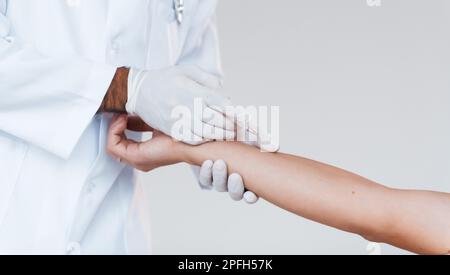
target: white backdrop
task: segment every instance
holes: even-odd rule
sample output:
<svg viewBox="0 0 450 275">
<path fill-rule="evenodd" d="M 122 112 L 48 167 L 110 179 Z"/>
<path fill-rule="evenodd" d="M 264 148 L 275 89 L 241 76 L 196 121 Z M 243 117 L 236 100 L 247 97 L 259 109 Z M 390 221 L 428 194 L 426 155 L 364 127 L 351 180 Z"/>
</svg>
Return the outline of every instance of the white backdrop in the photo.
<svg viewBox="0 0 450 275">
<path fill-rule="evenodd" d="M 345 168 L 392 187 L 430 189 L 450 192 L 450 14 L 445 6 L 446 0 L 381 0 L 381 7 L 368 7 L 366 0 L 222 0 L 219 9 L 219 17 L 224 66 L 226 73 L 226 90 L 236 104 L 280 105 L 281 115 L 281 139 L 282 151 L 301 155 Z M 311 254 L 369 254 L 367 247 L 368 242 L 357 236 L 342 232 L 308 221 L 279 209 L 263 201 L 254 206 L 232 202 L 227 195 L 200 191 L 190 170 L 185 164 L 153 171 L 141 178 L 149 198 L 152 215 L 154 253 L 159 254 Z M 405 252 L 386 245 L 381 245 L 381 254 L 400 254 Z"/>
</svg>

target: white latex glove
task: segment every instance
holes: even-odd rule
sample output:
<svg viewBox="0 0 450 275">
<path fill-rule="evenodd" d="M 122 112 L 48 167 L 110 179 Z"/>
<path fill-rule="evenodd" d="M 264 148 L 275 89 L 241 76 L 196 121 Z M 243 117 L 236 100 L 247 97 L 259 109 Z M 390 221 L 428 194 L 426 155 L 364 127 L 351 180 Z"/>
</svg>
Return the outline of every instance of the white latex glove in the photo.
<svg viewBox="0 0 450 275">
<path fill-rule="evenodd" d="M 226 97 L 220 95 L 216 90 L 222 87 L 218 78 L 195 67 L 185 66 L 177 66 L 159 70 L 145 71 L 130 69 L 128 85 L 128 102 L 126 107 L 129 114 L 138 116 L 152 127 L 170 136 L 172 135 L 172 126 L 174 122 L 172 115 L 173 109 L 178 106 L 183 106 L 191 110 L 192 120 L 192 125 L 196 122 L 202 126 L 192 128 L 194 139 L 180 140 L 194 146 L 212 140 L 234 139 L 235 135 L 233 123 L 224 123 L 224 114 L 217 112 L 232 104 Z M 259 198 L 253 193 L 245 190 L 244 184 L 241 175 L 233 174 L 228 177 L 227 167 L 224 161 L 206 161 L 198 173 L 199 181 L 202 188 L 209 189 L 213 187 L 220 192 L 228 192 L 233 200 L 245 200 L 249 203 L 255 203 Z M 195 117 L 194 104 L 196 98 L 202 98 L 205 105 L 203 113 L 210 115 L 207 117 Z"/>
<path fill-rule="evenodd" d="M 246 190 L 244 184 L 242 177 L 238 174 L 234 173 L 228 176 L 228 169 L 226 163 L 222 160 L 218 160 L 214 162 L 210 160 L 206 160 L 203 164 L 200 169 L 198 178 L 201 188 L 209 190 L 214 189 L 219 192 L 228 192 L 231 198 L 236 201 L 239 201 L 243 199 L 249 204 L 253 204 L 257 202 L 259 198 L 255 193 Z"/>
<path fill-rule="evenodd" d="M 239 135 L 246 135 L 244 143 L 259 148 L 263 152 L 270 152 L 274 153 L 279 151 L 280 147 L 276 140 L 272 140 L 270 134 L 263 131 L 259 131 L 258 124 L 258 118 L 253 116 L 249 116 L 241 113 L 235 113 L 234 116 L 236 117 L 237 125 L 238 140 L 242 140 L 242 137 Z"/>
<path fill-rule="evenodd" d="M 235 136 L 232 123 L 225 123 L 223 118 L 224 116 L 225 107 L 231 104 L 229 99 L 219 94 L 217 91 L 222 86 L 220 80 L 215 76 L 205 72 L 196 67 L 190 66 L 175 66 L 159 70 L 143 71 L 130 69 L 128 85 L 129 100 L 126 106 L 128 113 L 139 116 L 143 120 L 152 127 L 172 137 L 172 127 L 176 118 L 172 118 L 172 113 L 175 108 L 181 106 L 189 108 L 192 120 L 191 127 L 192 136 L 187 139 L 180 140 L 191 145 L 197 145 L 210 140 L 216 140 L 233 139 Z M 201 98 L 203 102 L 203 112 L 194 112 L 194 101 Z"/>
</svg>

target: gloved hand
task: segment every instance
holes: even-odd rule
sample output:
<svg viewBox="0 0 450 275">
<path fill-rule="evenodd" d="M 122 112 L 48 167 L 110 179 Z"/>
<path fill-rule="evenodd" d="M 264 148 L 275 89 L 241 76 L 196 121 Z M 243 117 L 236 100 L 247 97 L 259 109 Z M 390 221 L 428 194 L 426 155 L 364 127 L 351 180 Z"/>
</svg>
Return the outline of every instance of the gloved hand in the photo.
<svg viewBox="0 0 450 275">
<path fill-rule="evenodd" d="M 221 83 L 218 78 L 195 67 L 191 66 L 176 66 L 159 70 L 143 71 L 130 69 L 128 85 L 129 100 L 126 106 L 128 113 L 139 116 L 143 120 L 152 127 L 172 137 L 172 127 L 175 121 L 171 114 L 176 107 L 182 106 L 190 109 L 191 119 L 191 129 L 192 135 L 187 139 L 183 139 L 180 141 L 193 145 L 197 145 L 212 140 L 218 140 L 233 139 L 235 135 L 233 123 L 225 123 L 224 116 L 225 107 L 231 105 L 230 100 L 216 92 L 221 87 Z M 196 99 L 202 99 L 202 112 L 195 112 L 194 107 Z"/>
<path fill-rule="evenodd" d="M 172 111 L 176 107 L 181 105 L 190 109 L 193 118 L 192 125 L 197 121 L 202 127 L 193 127 L 192 131 L 195 138 L 182 141 L 192 145 L 197 145 L 213 139 L 219 140 L 235 138 L 234 116 L 231 123 L 227 123 L 223 120 L 224 114 L 218 114 L 218 110 L 225 110 L 225 107 L 231 105 L 229 99 L 218 94 L 216 90 L 222 87 L 218 78 L 195 67 L 179 66 L 160 70 L 144 71 L 130 69 L 128 85 L 128 102 L 126 107 L 129 114 L 138 116 L 148 125 L 170 136 L 173 124 Z M 206 161 L 199 170 L 198 175 L 200 186 L 205 189 L 210 189 L 214 186 L 217 191 L 228 192 L 235 201 L 244 199 L 249 203 L 254 203 L 259 199 L 254 193 L 249 191 L 245 192 L 244 184 L 241 176 L 237 174 L 228 175 L 226 163 L 222 161 Z M 204 100 L 206 110 L 202 113 L 211 114 L 217 114 L 211 117 L 195 117 L 194 102 L 198 97 Z M 214 118 L 222 118 L 217 120 Z"/>
<path fill-rule="evenodd" d="M 222 160 L 218 160 L 214 162 L 210 160 L 206 160 L 203 164 L 200 169 L 198 178 L 200 186 L 203 189 L 209 190 L 214 189 L 219 192 L 228 192 L 230 196 L 233 200 L 238 201 L 244 199 L 244 201 L 250 204 L 254 204 L 259 200 L 258 196 L 254 193 L 245 189 L 244 183 L 242 178 L 239 174 L 235 173 L 228 175 L 228 169 L 226 163 Z"/>
</svg>

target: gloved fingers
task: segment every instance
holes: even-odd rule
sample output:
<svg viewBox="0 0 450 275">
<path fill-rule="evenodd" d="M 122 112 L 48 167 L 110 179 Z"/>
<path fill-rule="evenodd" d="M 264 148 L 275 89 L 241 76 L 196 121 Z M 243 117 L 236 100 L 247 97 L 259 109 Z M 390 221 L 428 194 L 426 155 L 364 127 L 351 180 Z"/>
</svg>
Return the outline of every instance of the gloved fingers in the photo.
<svg viewBox="0 0 450 275">
<path fill-rule="evenodd" d="M 197 134 L 198 133 L 196 132 L 201 133 L 201 128 L 200 130 L 196 130 L 197 127 L 193 127 L 195 128 L 191 129 L 191 133 L 190 133 L 189 137 L 184 137 L 180 139 L 177 139 L 177 140 L 189 145 L 196 146 L 212 141 L 202 137 L 201 135 Z"/>
<path fill-rule="evenodd" d="M 203 128 L 196 131 L 195 134 L 202 137 L 203 139 L 212 140 L 224 141 L 225 140 L 230 141 L 234 140 L 235 136 L 235 132 L 222 129 L 222 128 L 215 127 L 205 123 L 203 123 L 202 127 Z"/>
<path fill-rule="evenodd" d="M 231 106 L 231 100 L 217 92 L 206 87 L 200 85 L 196 83 L 190 83 L 188 88 L 195 98 L 202 99 L 204 111 L 203 109 L 201 120 L 206 122 L 206 120 L 212 119 L 213 121 L 212 125 L 220 127 L 224 129 L 231 130 L 235 129 L 234 114 L 228 114 L 230 108 L 226 108 Z"/>
<path fill-rule="evenodd" d="M 229 176 L 228 181 L 228 192 L 230 196 L 233 200 L 238 201 L 242 200 L 244 195 L 245 190 L 244 183 L 242 178 L 239 174 L 235 173 L 234 173 Z"/>
<path fill-rule="evenodd" d="M 203 139 L 203 138 L 198 136 L 194 133 L 192 133 L 192 138 L 188 140 L 181 140 L 181 142 L 185 143 L 192 146 L 197 146 L 211 141 L 212 140 Z"/>
<path fill-rule="evenodd" d="M 255 143 L 254 146 L 258 147 L 261 151 L 266 152 L 274 153 L 279 151 L 280 147 L 278 143 L 274 143 L 270 134 L 266 132 L 262 131 L 255 132 L 249 129 L 247 131 L 249 138 L 249 140 Z"/>
<path fill-rule="evenodd" d="M 213 185 L 212 184 L 212 179 L 213 175 L 212 174 L 213 166 L 214 162 L 211 160 L 206 160 L 202 165 L 200 169 L 199 178 L 199 182 L 202 188 L 207 189 L 212 189 Z"/>
<path fill-rule="evenodd" d="M 239 131 L 245 133 L 248 138 L 247 138 L 245 143 L 259 148 L 265 152 L 279 152 L 280 148 L 279 144 L 274 144 L 270 134 L 263 131 L 259 131 L 259 128 L 257 123 L 257 119 L 251 116 L 247 116 L 244 114 L 236 113 L 237 119 L 236 126 Z"/>
<path fill-rule="evenodd" d="M 227 116 L 227 107 L 233 106 L 230 98 L 223 95 L 216 91 L 216 92 L 206 94 L 204 98 L 204 100 L 207 106 L 221 113 L 226 116 Z M 230 116 L 230 118 L 234 118 L 234 116 Z"/>
<path fill-rule="evenodd" d="M 215 110 L 209 107 L 206 107 L 203 113 L 202 121 L 208 124 L 209 125 L 217 127 L 226 130 L 235 131 L 235 127 L 234 122 L 233 120 L 227 117 L 222 113 Z"/>
<path fill-rule="evenodd" d="M 190 91 L 194 96 L 194 97 L 203 99 L 205 105 L 221 113 L 225 114 L 227 106 L 232 106 L 230 99 L 217 91 L 209 87 L 201 85 L 197 82 L 192 82 L 186 84 L 184 87 Z"/>
<path fill-rule="evenodd" d="M 198 139 L 207 139 L 208 141 L 215 140 L 234 140 L 235 136 L 235 131 L 228 130 L 210 125 L 207 123 L 203 122 L 203 121 L 200 117 L 198 118 L 194 118 L 192 122 L 193 127 L 192 128 L 192 132 L 195 138 Z"/>
<path fill-rule="evenodd" d="M 228 176 L 227 167 L 226 163 L 222 160 L 218 160 L 214 162 L 212 170 L 213 180 L 213 185 L 215 190 L 219 192 L 227 192 L 227 178 Z"/>
<path fill-rule="evenodd" d="M 279 151 L 280 150 L 280 146 L 278 143 L 274 143 L 272 140 L 271 136 L 269 134 L 261 135 L 261 133 L 258 137 L 258 145 L 261 150 L 261 151 L 266 152 L 274 153 Z"/>
<path fill-rule="evenodd" d="M 246 191 L 243 196 L 245 202 L 249 203 L 247 204 L 252 204 L 256 203 L 259 199 L 259 198 L 254 192 L 250 191 Z"/>
<path fill-rule="evenodd" d="M 243 131 L 247 131 L 255 135 L 259 134 L 258 133 L 258 125 L 257 121 L 258 121 L 254 114 L 248 114 L 244 112 L 235 112 L 234 115 L 236 118 L 236 122 L 237 128 L 243 130 Z"/>
<path fill-rule="evenodd" d="M 194 66 L 188 66 L 180 65 L 180 69 L 185 73 L 185 75 L 201 85 L 212 89 L 218 89 L 222 88 L 223 84 L 221 79 L 218 77 L 210 73 L 208 73 L 204 71 L 198 67 Z"/>
</svg>

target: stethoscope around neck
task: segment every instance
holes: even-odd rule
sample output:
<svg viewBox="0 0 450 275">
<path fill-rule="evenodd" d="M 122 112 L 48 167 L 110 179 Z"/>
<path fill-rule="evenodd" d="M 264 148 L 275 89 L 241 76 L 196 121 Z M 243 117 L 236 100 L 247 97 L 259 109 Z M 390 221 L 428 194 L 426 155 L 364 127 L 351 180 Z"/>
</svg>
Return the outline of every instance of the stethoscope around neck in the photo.
<svg viewBox="0 0 450 275">
<path fill-rule="evenodd" d="M 181 24 L 183 20 L 184 6 L 184 0 L 174 0 L 174 8 L 176 15 L 176 19 L 179 25 L 180 24 Z"/>
</svg>

